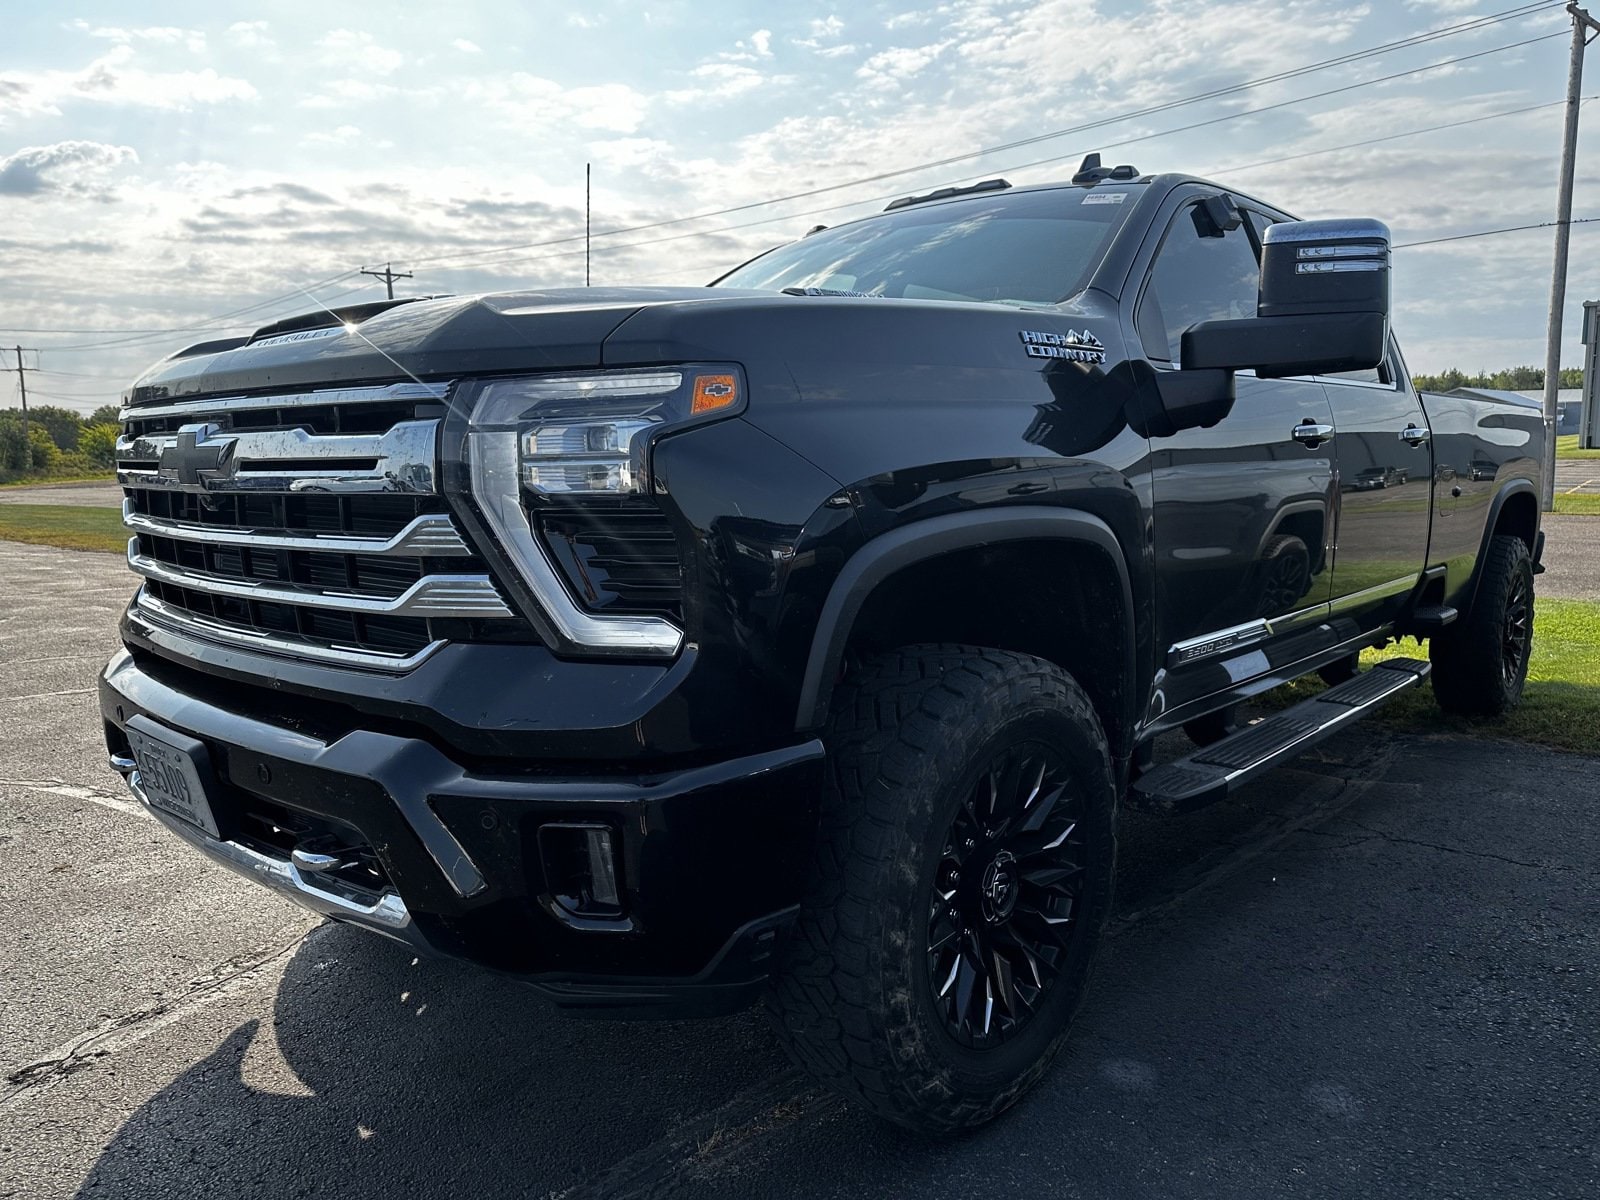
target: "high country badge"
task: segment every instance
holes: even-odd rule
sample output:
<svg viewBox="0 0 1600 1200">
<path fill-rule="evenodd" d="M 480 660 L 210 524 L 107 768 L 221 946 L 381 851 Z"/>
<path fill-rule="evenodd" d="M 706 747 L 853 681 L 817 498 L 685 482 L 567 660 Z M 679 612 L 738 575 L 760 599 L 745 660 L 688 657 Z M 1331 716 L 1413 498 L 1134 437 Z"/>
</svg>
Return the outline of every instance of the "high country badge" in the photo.
<svg viewBox="0 0 1600 1200">
<path fill-rule="evenodd" d="M 1087 363 L 1104 363 L 1107 354 L 1102 343 L 1089 331 L 1068 330 L 1064 333 L 1041 331 L 1021 331 L 1020 336 L 1029 357 L 1059 359 Z"/>
</svg>

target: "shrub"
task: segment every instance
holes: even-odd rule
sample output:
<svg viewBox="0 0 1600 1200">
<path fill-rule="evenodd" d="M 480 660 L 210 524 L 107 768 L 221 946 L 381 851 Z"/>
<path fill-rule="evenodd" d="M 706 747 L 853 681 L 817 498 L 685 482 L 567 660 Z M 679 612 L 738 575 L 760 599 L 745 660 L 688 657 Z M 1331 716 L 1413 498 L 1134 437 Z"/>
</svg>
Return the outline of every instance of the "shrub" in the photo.
<svg viewBox="0 0 1600 1200">
<path fill-rule="evenodd" d="M 96 423 L 88 425 L 80 435 L 78 445 L 79 453 L 86 458 L 93 469 L 110 469 L 114 467 L 115 457 L 115 445 L 119 432 L 119 426 L 115 424 Z"/>
<path fill-rule="evenodd" d="M 62 451 L 68 452 L 77 450 L 79 437 L 83 424 L 81 416 L 74 411 L 58 406 L 44 405 L 33 407 L 30 412 L 31 423 L 36 427 L 42 426 L 46 430 L 53 444 Z"/>
<path fill-rule="evenodd" d="M 62 456 L 62 452 L 46 428 L 38 424 L 29 424 L 29 438 L 31 450 L 31 467 L 33 471 L 44 474 L 52 473 L 56 470 Z"/>
</svg>

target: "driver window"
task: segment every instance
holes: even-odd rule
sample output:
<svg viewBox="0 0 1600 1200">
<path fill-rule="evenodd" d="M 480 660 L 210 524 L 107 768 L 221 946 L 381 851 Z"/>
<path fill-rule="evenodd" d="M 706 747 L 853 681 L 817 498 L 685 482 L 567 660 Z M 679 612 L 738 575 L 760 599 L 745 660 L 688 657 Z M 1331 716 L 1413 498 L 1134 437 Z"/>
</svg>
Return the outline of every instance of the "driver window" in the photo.
<svg viewBox="0 0 1600 1200">
<path fill-rule="evenodd" d="M 1257 310 L 1259 268 L 1252 243 L 1243 225 L 1218 237 L 1201 235 L 1195 223 L 1192 204 L 1175 215 L 1156 257 L 1134 321 L 1148 357 L 1178 363 L 1182 332 L 1202 320 L 1255 317 Z"/>
</svg>

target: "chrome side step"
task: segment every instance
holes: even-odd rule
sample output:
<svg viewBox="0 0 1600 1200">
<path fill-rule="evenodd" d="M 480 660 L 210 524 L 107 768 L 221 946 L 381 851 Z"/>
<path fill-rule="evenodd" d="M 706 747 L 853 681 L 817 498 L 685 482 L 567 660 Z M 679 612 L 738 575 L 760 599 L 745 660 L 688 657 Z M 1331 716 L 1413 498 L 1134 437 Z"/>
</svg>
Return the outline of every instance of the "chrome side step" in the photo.
<svg viewBox="0 0 1600 1200">
<path fill-rule="evenodd" d="M 1280 764 L 1377 708 L 1398 693 L 1419 684 L 1430 674 L 1430 663 L 1413 659 L 1389 659 L 1316 696 L 1178 760 L 1161 765 L 1136 779 L 1127 798 L 1133 808 L 1160 813 L 1184 813 L 1221 799 L 1263 771 Z"/>
</svg>

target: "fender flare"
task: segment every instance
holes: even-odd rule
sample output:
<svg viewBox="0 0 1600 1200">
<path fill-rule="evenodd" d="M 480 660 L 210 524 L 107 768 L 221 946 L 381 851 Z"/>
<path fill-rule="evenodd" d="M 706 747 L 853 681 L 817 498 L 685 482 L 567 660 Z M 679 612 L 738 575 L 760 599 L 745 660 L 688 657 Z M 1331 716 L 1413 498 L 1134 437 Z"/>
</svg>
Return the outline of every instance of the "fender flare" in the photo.
<svg viewBox="0 0 1600 1200">
<path fill-rule="evenodd" d="M 1099 517 L 1076 509 L 1036 506 L 1017 506 L 940 515 L 916 520 L 873 538 L 848 559 L 831 586 L 815 628 L 802 679 L 795 725 L 797 730 L 813 730 L 823 725 L 848 640 L 863 604 L 878 584 L 902 569 L 937 556 L 982 545 L 1023 540 L 1057 540 L 1089 545 L 1106 555 L 1117 574 L 1124 607 L 1126 658 L 1124 666 L 1131 696 L 1135 677 L 1136 645 L 1132 583 L 1123 550 L 1111 528 Z"/>
<path fill-rule="evenodd" d="M 1533 481 L 1525 478 L 1515 478 L 1503 485 L 1495 495 L 1489 507 L 1467 590 L 1468 600 L 1467 612 L 1476 604 L 1484 562 L 1506 501 L 1514 495 L 1525 493 L 1532 495 L 1535 502 L 1535 529 L 1537 534 L 1541 516 L 1537 490 Z M 1530 550 L 1536 549 L 1538 536 Z"/>
</svg>

